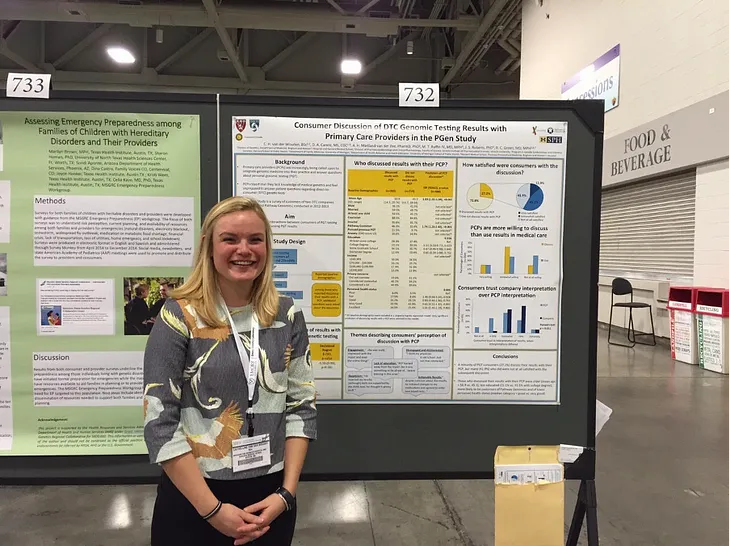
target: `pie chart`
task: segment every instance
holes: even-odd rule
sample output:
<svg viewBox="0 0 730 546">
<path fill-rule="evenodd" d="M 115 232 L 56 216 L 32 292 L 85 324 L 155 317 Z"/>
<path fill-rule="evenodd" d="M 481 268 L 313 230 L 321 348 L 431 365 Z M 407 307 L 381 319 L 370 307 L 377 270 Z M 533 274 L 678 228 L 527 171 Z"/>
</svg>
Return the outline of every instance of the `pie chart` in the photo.
<svg viewBox="0 0 730 546">
<path fill-rule="evenodd" d="M 467 200 L 470 207 L 475 210 L 484 210 L 489 208 L 493 202 L 494 196 L 492 188 L 488 185 L 484 183 L 479 183 L 471 186 L 467 192 Z"/>
<path fill-rule="evenodd" d="M 528 183 L 521 186 L 518 190 L 516 196 L 517 203 L 522 210 L 529 211 L 535 211 L 543 204 L 544 198 L 544 194 L 542 188 L 536 184 L 532 183 Z"/>
</svg>

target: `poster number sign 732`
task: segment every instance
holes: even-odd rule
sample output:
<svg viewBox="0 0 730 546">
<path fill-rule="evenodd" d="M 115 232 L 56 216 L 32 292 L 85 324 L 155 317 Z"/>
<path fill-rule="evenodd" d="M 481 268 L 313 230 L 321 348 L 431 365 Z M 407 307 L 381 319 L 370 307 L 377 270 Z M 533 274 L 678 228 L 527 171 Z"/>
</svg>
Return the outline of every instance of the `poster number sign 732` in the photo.
<svg viewBox="0 0 730 546">
<path fill-rule="evenodd" d="M 438 83 L 399 83 L 399 107 L 439 107 L 440 90 Z"/>
</svg>

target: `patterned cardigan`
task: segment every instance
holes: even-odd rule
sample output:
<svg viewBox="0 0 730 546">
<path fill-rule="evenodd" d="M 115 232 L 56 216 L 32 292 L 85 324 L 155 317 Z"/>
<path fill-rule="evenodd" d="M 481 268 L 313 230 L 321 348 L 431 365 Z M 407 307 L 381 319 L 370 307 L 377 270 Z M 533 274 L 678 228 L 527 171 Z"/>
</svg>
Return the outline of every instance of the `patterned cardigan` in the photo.
<svg viewBox="0 0 730 546">
<path fill-rule="evenodd" d="M 231 456 L 232 441 L 246 435 L 248 425 L 244 417 L 248 404 L 247 381 L 230 327 L 212 328 L 204 324 L 187 300 L 166 300 L 148 338 L 144 358 L 144 436 L 151 463 L 161 463 L 191 451 L 203 475 L 208 478 L 226 480 L 250 478 L 283 470 L 284 446 L 287 437 L 316 438 L 316 400 L 307 330 L 303 314 L 288 297 L 280 297 L 278 314 L 271 326 L 259 329 L 260 363 L 253 403 L 255 434 L 269 433 L 271 441 L 271 466 L 233 473 Z M 229 309 L 246 351 L 250 351 L 252 310 L 250 306 Z"/>
</svg>

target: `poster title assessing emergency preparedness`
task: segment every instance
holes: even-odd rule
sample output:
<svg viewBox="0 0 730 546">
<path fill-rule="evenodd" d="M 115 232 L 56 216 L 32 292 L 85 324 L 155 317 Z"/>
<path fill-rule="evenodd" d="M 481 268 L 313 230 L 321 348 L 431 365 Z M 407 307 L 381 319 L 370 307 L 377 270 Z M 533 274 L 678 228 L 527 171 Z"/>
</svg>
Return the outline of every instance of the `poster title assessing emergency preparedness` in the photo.
<svg viewBox="0 0 730 546">
<path fill-rule="evenodd" d="M 50 146 L 89 146 L 154 148 L 158 146 L 160 139 L 168 139 L 172 133 L 183 129 L 182 121 L 108 118 L 98 118 L 92 119 L 57 117 L 25 117 L 24 125 L 37 126 L 38 134 L 50 137 Z"/>
<path fill-rule="evenodd" d="M 325 140 L 339 140 L 351 142 L 357 141 L 388 142 L 442 142 L 477 143 L 479 133 L 508 133 L 508 127 L 503 124 L 438 124 L 434 123 L 422 124 L 416 124 L 385 122 L 369 123 L 317 122 L 304 122 L 298 121 L 294 123 L 294 129 L 319 130 L 324 131 L 323 136 Z"/>
</svg>

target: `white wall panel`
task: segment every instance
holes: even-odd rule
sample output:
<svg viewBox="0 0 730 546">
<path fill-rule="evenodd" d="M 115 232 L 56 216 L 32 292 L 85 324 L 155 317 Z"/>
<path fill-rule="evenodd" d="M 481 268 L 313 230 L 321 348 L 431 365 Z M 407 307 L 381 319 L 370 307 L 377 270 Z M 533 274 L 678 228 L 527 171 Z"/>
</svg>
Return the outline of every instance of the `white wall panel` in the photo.
<svg viewBox="0 0 730 546">
<path fill-rule="evenodd" d="M 696 285 L 726 288 L 730 287 L 729 270 L 729 238 L 728 201 L 730 197 L 730 173 L 727 160 L 698 167 L 697 174 L 696 224 L 695 229 L 694 281 Z"/>
<path fill-rule="evenodd" d="M 559 99 L 562 83 L 615 45 L 621 44 L 620 106 L 606 114 L 606 139 L 728 89 L 728 0 L 553 0 L 544 0 L 541 8 L 535 0 L 524 0 L 520 99 Z"/>
</svg>

